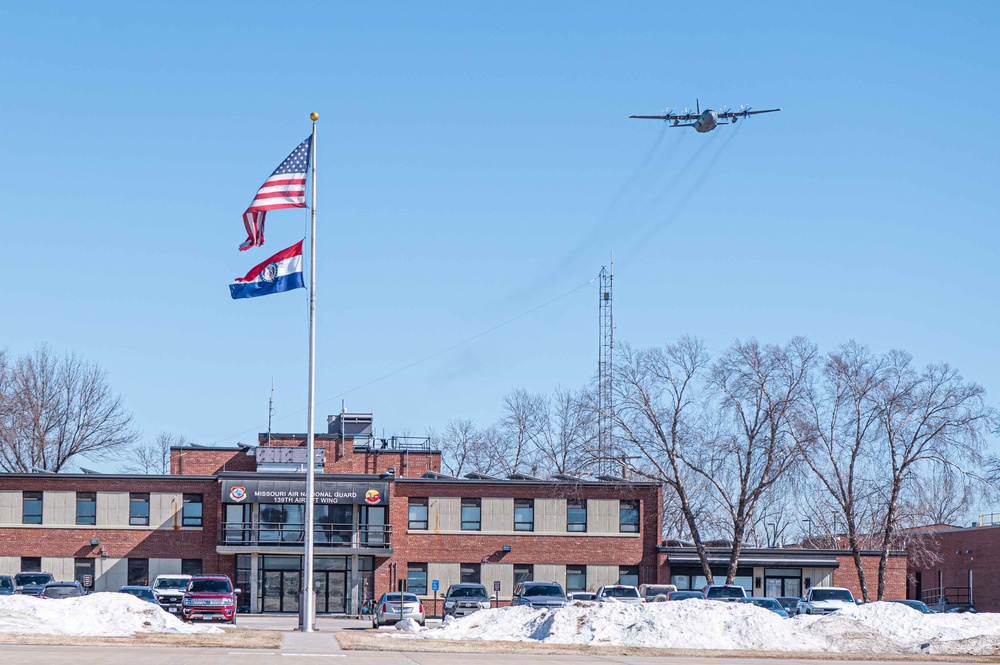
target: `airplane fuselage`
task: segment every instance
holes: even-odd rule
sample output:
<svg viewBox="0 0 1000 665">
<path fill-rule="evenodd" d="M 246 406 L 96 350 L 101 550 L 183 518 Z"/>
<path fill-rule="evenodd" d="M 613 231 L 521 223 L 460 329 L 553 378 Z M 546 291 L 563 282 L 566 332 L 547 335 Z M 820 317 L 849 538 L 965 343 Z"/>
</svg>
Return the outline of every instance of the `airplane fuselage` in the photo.
<svg viewBox="0 0 1000 665">
<path fill-rule="evenodd" d="M 700 116 L 694 125 L 695 130 L 700 133 L 705 133 L 711 131 L 716 128 L 718 120 L 718 115 L 713 109 L 707 109 L 700 114 Z"/>
</svg>

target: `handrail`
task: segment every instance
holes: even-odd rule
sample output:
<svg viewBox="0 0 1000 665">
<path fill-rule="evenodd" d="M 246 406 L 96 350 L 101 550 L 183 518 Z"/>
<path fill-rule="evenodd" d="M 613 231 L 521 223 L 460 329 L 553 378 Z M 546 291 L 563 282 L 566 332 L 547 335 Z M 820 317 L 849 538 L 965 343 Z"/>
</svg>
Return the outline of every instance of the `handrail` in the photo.
<svg viewBox="0 0 1000 665">
<path fill-rule="evenodd" d="M 219 544 L 225 546 L 301 546 L 304 542 L 305 522 L 223 522 L 219 528 Z M 388 524 L 366 524 L 354 525 L 350 523 L 314 523 L 314 546 L 321 547 L 390 548 L 393 526 Z"/>
</svg>

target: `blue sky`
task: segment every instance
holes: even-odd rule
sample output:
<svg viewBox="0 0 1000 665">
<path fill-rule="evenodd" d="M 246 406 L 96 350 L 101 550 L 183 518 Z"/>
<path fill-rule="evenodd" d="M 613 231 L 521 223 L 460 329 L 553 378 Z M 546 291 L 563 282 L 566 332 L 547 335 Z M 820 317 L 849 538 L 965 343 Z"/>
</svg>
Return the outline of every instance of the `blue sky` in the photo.
<svg viewBox="0 0 1000 665">
<path fill-rule="evenodd" d="M 17 355 L 44 343 L 102 364 L 148 439 L 165 430 L 209 445 L 253 441 L 266 422 L 271 377 L 276 385 L 276 431 L 305 431 L 307 292 L 231 302 L 227 284 L 264 258 L 304 237 L 306 210 L 271 212 L 265 247 L 240 254 L 241 214 L 261 182 L 309 132 L 308 112 L 321 113 L 319 141 L 317 414 L 320 431 L 344 394 L 572 291 L 501 329 L 345 396 L 349 411 L 374 411 L 379 431 L 442 429 L 449 418 L 470 417 L 484 424 L 497 417 L 502 396 L 515 387 L 539 391 L 583 385 L 596 370 L 598 325 L 595 276 L 614 250 L 616 337 L 640 346 L 660 345 L 685 334 L 701 335 L 715 353 L 739 337 L 779 342 L 804 334 L 826 351 L 847 340 L 911 351 L 918 362 L 947 361 L 987 387 L 994 406 L 1000 394 L 1000 356 L 995 350 L 1000 273 L 994 256 L 1000 240 L 995 198 L 1000 139 L 992 124 L 1000 93 L 994 47 L 1000 4 L 838 3 L 815 7 L 790 2 L 759 10 L 751 3 L 391 3 L 317 3 L 293 10 L 263 3 L 22 3 L 0 7 L 0 170 L 2 243 L 8 287 L 0 291 L 1 344 Z M 694 105 L 785 108 L 705 135 L 626 117 Z"/>
</svg>

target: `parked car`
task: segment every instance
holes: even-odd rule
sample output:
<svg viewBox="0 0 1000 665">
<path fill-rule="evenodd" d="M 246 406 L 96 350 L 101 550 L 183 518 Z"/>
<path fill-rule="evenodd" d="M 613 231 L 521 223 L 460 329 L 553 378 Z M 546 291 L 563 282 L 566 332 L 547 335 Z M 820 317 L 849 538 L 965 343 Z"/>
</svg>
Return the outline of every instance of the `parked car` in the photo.
<svg viewBox="0 0 1000 665">
<path fill-rule="evenodd" d="M 768 610 L 784 618 L 788 618 L 790 615 L 778 601 L 778 599 L 766 597 L 750 597 L 745 599 L 745 602 Z"/>
<path fill-rule="evenodd" d="M 152 589 L 147 586 L 136 586 L 123 586 L 119 588 L 118 592 L 128 594 L 150 603 L 159 604 Z"/>
<path fill-rule="evenodd" d="M 423 626 L 425 625 L 425 615 L 423 605 L 415 594 L 409 593 L 384 593 L 376 604 L 372 620 L 374 628 L 378 628 L 382 625 L 390 625 L 407 618 L 413 619 Z"/>
<path fill-rule="evenodd" d="M 856 605 L 854 598 L 850 590 L 842 587 L 812 587 L 807 590 L 806 596 L 801 599 L 797 606 L 797 614 L 816 615 L 830 614 L 846 607 Z"/>
<path fill-rule="evenodd" d="M 966 613 L 970 613 L 977 614 L 978 612 L 974 607 L 970 606 L 958 606 L 945 610 L 945 613 L 957 614 Z"/>
<path fill-rule="evenodd" d="M 682 590 L 684 591 L 674 591 L 667 594 L 667 601 L 677 601 L 695 599 L 704 600 L 704 595 L 698 591 Z"/>
<path fill-rule="evenodd" d="M 15 587 L 13 577 L 8 575 L 0 575 L 0 595 L 13 595 Z"/>
<path fill-rule="evenodd" d="M 789 615 L 795 615 L 797 612 L 797 605 L 800 599 L 799 597 L 793 597 L 779 597 L 775 598 L 782 606 Z"/>
<path fill-rule="evenodd" d="M 482 584 L 460 583 L 449 586 L 444 600 L 443 611 L 445 616 L 461 617 L 483 609 L 491 609 L 490 595 Z"/>
<path fill-rule="evenodd" d="M 666 601 L 667 594 L 677 590 L 676 585 L 670 584 L 641 584 L 638 589 L 640 594 L 647 602 L 662 601 Z"/>
<path fill-rule="evenodd" d="M 536 608 L 554 608 L 566 606 L 567 597 L 561 585 L 554 582 L 542 582 L 527 581 L 519 583 L 515 586 L 510 606 L 524 606 Z"/>
<path fill-rule="evenodd" d="M 201 620 L 230 622 L 235 625 L 236 621 L 236 601 L 235 597 L 242 590 L 233 588 L 230 578 L 225 575 L 199 575 L 192 576 L 183 596 L 181 615 L 184 620 L 189 621 Z"/>
<path fill-rule="evenodd" d="M 634 604 L 645 603 L 646 599 L 642 597 L 636 587 L 628 585 L 607 585 L 599 588 L 596 595 L 596 600 L 598 603 L 611 602 L 617 602 Z"/>
<path fill-rule="evenodd" d="M 587 592 L 574 592 L 568 595 L 568 599 L 571 601 L 591 603 L 596 601 L 596 594 Z"/>
<path fill-rule="evenodd" d="M 45 584 L 42 590 L 38 595 L 39 598 L 52 599 L 63 599 L 67 598 L 80 597 L 86 595 L 81 583 L 73 581 L 74 582 L 52 582 Z"/>
<path fill-rule="evenodd" d="M 161 608 L 173 614 L 181 614 L 183 596 L 191 579 L 191 575 L 175 574 L 164 574 L 156 577 L 152 586 L 152 590 Z"/>
<path fill-rule="evenodd" d="M 934 613 L 926 603 L 916 600 L 898 599 L 900 600 L 890 600 L 886 602 L 904 605 L 918 611 L 923 614 L 929 614 Z"/>
<path fill-rule="evenodd" d="M 719 585 L 707 585 L 702 589 L 705 599 L 710 600 L 733 602 L 742 602 L 747 598 L 745 588 L 739 585 L 723 584 Z"/>
<path fill-rule="evenodd" d="M 54 581 L 53 576 L 49 573 L 33 572 L 22 572 L 14 575 L 15 594 L 24 595 L 32 595 L 36 596 L 40 594 L 46 584 Z"/>
</svg>

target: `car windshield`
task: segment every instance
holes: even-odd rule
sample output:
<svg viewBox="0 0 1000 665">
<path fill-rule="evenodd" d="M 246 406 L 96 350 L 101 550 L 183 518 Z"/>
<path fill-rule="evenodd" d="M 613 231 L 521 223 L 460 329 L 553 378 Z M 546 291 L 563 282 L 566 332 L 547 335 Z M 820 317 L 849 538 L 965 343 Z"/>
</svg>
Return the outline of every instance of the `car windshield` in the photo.
<svg viewBox="0 0 1000 665">
<path fill-rule="evenodd" d="M 448 598 L 467 598 L 471 597 L 478 598 L 487 598 L 485 587 L 475 586 L 473 587 L 451 587 L 448 592 Z"/>
<path fill-rule="evenodd" d="M 638 598 L 639 596 L 638 592 L 635 588 L 629 587 L 608 587 L 604 589 L 603 595 L 606 597 L 627 598 Z"/>
<path fill-rule="evenodd" d="M 771 610 L 782 610 L 783 608 L 781 604 L 777 600 L 770 598 L 752 598 L 748 600 L 753 604 L 757 606 Z"/>
<path fill-rule="evenodd" d="M 188 593 L 232 593 L 232 588 L 229 580 L 215 579 L 208 579 L 206 580 L 192 580 L 188 588 Z"/>
<path fill-rule="evenodd" d="M 848 603 L 852 603 L 853 599 L 850 592 L 845 589 L 814 589 L 812 593 L 812 601 L 839 601 Z"/>
<path fill-rule="evenodd" d="M 921 601 L 913 600 L 892 600 L 891 602 L 904 605 L 925 614 L 931 613 L 931 611 L 927 605 Z"/>
<path fill-rule="evenodd" d="M 544 585 L 525 585 L 522 590 L 522 595 L 530 597 L 566 597 L 560 586 L 553 584 L 546 584 Z"/>
<path fill-rule="evenodd" d="M 663 586 L 654 586 L 650 585 L 645 587 L 644 592 L 646 597 L 649 598 L 659 595 L 668 593 L 673 590 L 671 587 Z"/>
<path fill-rule="evenodd" d="M 721 587 L 710 587 L 706 595 L 711 598 L 742 598 L 745 596 L 745 592 L 743 588 L 738 586 L 730 587 Z"/>
<path fill-rule="evenodd" d="M 167 578 L 158 578 L 154 583 L 154 589 L 186 589 L 189 582 L 189 579 Z"/>
<path fill-rule="evenodd" d="M 0 577 L 0 589 L 11 590 L 13 589 L 13 584 L 11 579 L 6 577 Z"/>
<path fill-rule="evenodd" d="M 77 587 L 68 585 L 66 586 L 50 586 L 45 589 L 43 593 L 44 596 L 50 598 L 60 598 L 73 597 L 83 595 Z"/>
<path fill-rule="evenodd" d="M 400 603 L 400 593 L 388 593 L 383 596 L 384 602 L 395 603 Z M 411 602 L 415 603 L 419 602 L 416 595 L 406 593 L 408 594 L 403 594 L 403 598 L 402 602 L 410 603 Z"/>
<path fill-rule="evenodd" d="M 153 599 L 153 595 L 151 590 L 145 588 L 137 587 L 127 588 L 122 589 L 123 592 L 137 597 L 141 599 L 148 600 Z"/>
<path fill-rule="evenodd" d="M 43 585 L 53 580 L 49 574 L 22 574 L 15 575 L 15 582 L 17 586 L 32 585 Z"/>
<path fill-rule="evenodd" d="M 683 600 L 697 598 L 703 598 L 702 593 L 689 591 L 687 592 L 678 592 L 672 593 L 668 596 L 670 600 Z"/>
</svg>

